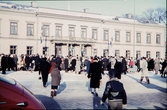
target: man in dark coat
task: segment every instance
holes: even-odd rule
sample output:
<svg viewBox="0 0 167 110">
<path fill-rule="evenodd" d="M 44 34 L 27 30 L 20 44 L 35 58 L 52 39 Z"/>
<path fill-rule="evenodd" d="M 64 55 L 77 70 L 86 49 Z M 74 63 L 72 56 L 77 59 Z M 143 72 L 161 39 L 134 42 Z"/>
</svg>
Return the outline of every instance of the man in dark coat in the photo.
<svg viewBox="0 0 167 110">
<path fill-rule="evenodd" d="M 91 92 L 93 95 L 95 90 L 96 92 L 96 96 L 98 96 L 98 89 L 100 85 L 100 80 L 102 79 L 101 72 L 101 66 L 98 62 L 98 60 L 95 56 L 94 61 L 94 62 L 90 64 L 90 67 L 89 72 L 87 77 L 90 78 L 90 88 L 92 88 L 92 92 Z"/>
<path fill-rule="evenodd" d="M 122 56 L 121 55 L 122 61 L 121 65 L 122 63 L 122 71 L 125 75 L 126 74 L 127 68 L 127 64 L 125 58 Z"/>
<path fill-rule="evenodd" d="M 29 67 L 31 61 L 31 57 L 30 59 L 29 55 L 26 55 L 25 60 L 26 68 L 24 69 L 28 70 L 29 68 Z"/>
<path fill-rule="evenodd" d="M 45 57 L 44 59 L 43 57 L 40 65 L 40 69 L 42 76 L 43 86 L 46 87 L 46 83 L 48 79 L 48 76 L 51 65 L 50 65 L 48 61 L 47 63 L 47 58 Z"/>
<path fill-rule="evenodd" d="M 62 61 L 59 55 L 58 55 L 55 60 L 55 62 L 58 66 L 58 69 L 61 70 L 60 64 L 61 66 Z"/>
<path fill-rule="evenodd" d="M 117 74 L 117 78 L 120 79 L 121 79 L 122 67 L 122 62 L 120 57 L 116 59 L 116 62 L 114 68 L 118 71 Z"/>
<path fill-rule="evenodd" d="M 69 62 L 68 56 L 66 56 L 64 60 L 65 70 L 65 72 L 68 72 L 68 68 Z"/>
<path fill-rule="evenodd" d="M 7 59 L 5 55 L 4 54 L 0 54 L 3 56 L 1 58 L 1 62 L 2 74 L 6 74 L 7 61 Z"/>
</svg>

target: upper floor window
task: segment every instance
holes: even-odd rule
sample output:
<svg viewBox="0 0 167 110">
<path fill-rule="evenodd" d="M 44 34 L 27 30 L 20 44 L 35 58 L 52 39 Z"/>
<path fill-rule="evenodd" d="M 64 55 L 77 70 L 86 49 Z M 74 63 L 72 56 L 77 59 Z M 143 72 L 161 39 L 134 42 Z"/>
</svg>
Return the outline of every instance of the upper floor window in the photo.
<svg viewBox="0 0 167 110">
<path fill-rule="evenodd" d="M 136 41 L 137 43 L 141 43 L 141 33 L 137 33 L 136 36 Z"/>
<path fill-rule="evenodd" d="M 156 44 L 160 44 L 160 34 L 156 34 Z"/>
<path fill-rule="evenodd" d="M 86 38 L 86 34 L 87 34 L 86 28 L 81 28 L 81 36 L 82 38 Z"/>
<path fill-rule="evenodd" d="M 108 30 L 104 30 L 104 34 L 103 32 L 104 36 L 103 34 L 103 40 L 108 40 L 109 38 L 109 34 Z"/>
<path fill-rule="evenodd" d="M 18 26 L 17 22 L 10 22 L 10 34 L 13 35 L 17 35 L 17 32 Z"/>
<path fill-rule="evenodd" d="M 56 26 L 56 37 L 61 37 L 62 35 L 62 26 Z"/>
<path fill-rule="evenodd" d="M 49 35 L 49 25 L 43 25 L 42 30 L 43 31 L 42 35 L 48 37 Z"/>
<path fill-rule="evenodd" d="M 120 40 L 120 31 L 115 31 L 115 41 L 119 42 Z"/>
<path fill-rule="evenodd" d="M 69 27 L 69 37 L 74 37 L 74 27 Z"/>
<path fill-rule="evenodd" d="M 130 42 L 131 37 L 131 33 L 130 32 L 126 32 L 126 42 Z"/>
<path fill-rule="evenodd" d="M 34 25 L 32 24 L 27 24 L 27 35 L 29 36 L 33 36 L 34 34 Z"/>
<path fill-rule="evenodd" d="M 147 43 L 151 43 L 151 34 L 149 33 L 148 32 L 146 37 Z"/>
<path fill-rule="evenodd" d="M 93 39 L 97 39 L 97 29 L 92 29 L 92 37 Z"/>
<path fill-rule="evenodd" d="M 27 46 L 27 53 L 28 55 L 32 55 L 33 49 L 33 47 L 31 46 Z"/>
<path fill-rule="evenodd" d="M 10 54 L 16 54 L 17 48 L 17 46 L 11 45 L 10 48 Z"/>
</svg>

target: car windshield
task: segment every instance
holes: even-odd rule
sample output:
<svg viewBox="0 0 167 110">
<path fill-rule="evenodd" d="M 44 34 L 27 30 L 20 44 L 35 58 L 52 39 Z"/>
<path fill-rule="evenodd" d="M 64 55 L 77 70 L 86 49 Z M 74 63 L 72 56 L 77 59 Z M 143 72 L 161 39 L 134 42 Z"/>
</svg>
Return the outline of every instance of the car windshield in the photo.
<svg viewBox="0 0 167 110">
<path fill-rule="evenodd" d="M 0 74 L 0 80 L 7 83 L 14 85 L 16 84 L 15 80 L 4 75 Z"/>
</svg>

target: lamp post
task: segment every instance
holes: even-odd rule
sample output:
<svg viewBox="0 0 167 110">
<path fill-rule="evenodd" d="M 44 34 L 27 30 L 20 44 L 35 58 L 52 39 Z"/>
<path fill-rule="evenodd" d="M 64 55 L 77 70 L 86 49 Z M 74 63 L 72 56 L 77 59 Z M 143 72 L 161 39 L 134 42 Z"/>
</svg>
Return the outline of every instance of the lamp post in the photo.
<svg viewBox="0 0 167 110">
<path fill-rule="evenodd" d="M 133 29 L 134 27 L 134 31 L 133 34 L 134 34 L 133 37 L 134 35 L 133 42 L 133 58 L 135 58 L 135 0 L 134 1 L 134 16 L 133 17 L 134 23 L 133 27 L 134 25 Z"/>
</svg>

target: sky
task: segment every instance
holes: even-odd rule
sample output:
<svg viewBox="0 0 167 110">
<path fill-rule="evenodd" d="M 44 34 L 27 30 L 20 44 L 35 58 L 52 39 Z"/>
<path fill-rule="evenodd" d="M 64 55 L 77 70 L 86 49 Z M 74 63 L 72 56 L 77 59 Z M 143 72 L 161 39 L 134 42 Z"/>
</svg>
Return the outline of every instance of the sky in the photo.
<svg viewBox="0 0 167 110">
<path fill-rule="evenodd" d="M 36 3 L 38 7 L 45 7 L 59 9 L 75 11 L 83 12 L 86 7 L 90 13 L 94 13 L 106 15 L 116 16 L 120 16 L 124 15 L 128 13 L 131 13 L 137 15 L 142 15 L 143 12 L 149 9 L 164 8 L 166 9 L 166 0 L 86 0 L 74 0 L 70 1 L 64 0 L 58 0 L 44 1 L 46 0 L 41 1 L 37 0 Z M 18 4 L 26 5 L 30 6 L 31 5 L 31 1 L 29 1 L 25 0 L 27 1 L 10 1 L 10 2 Z"/>
</svg>

